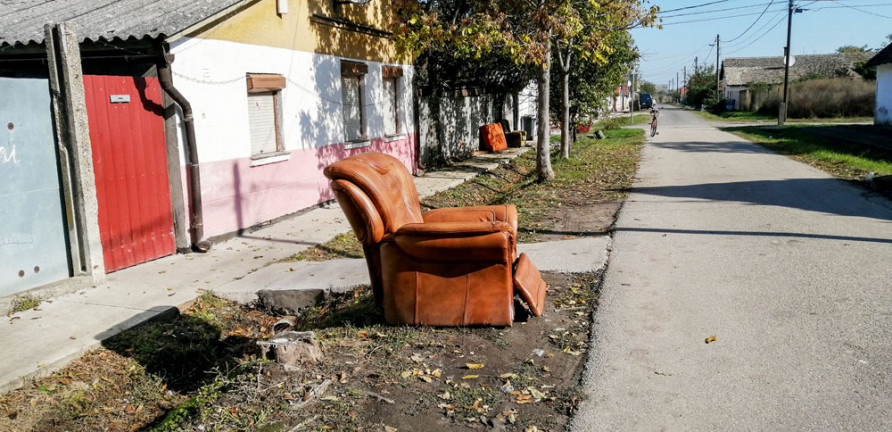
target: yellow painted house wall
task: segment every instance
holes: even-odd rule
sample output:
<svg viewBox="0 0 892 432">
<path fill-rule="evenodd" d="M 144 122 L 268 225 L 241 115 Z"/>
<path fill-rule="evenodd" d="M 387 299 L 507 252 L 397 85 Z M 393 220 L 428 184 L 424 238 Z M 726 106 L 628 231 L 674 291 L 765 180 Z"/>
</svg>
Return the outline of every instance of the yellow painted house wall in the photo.
<svg viewBox="0 0 892 432">
<path fill-rule="evenodd" d="M 398 56 L 391 39 L 385 36 L 371 35 L 333 26 L 312 18 L 314 14 L 347 21 L 385 31 L 395 28 L 396 14 L 388 0 L 374 0 L 362 5 L 351 4 L 334 6 L 332 0 L 288 0 L 288 14 L 277 15 L 277 0 L 261 0 L 214 26 L 196 33 L 194 37 L 282 48 L 348 58 L 387 63 L 410 63 L 405 56 Z"/>
</svg>

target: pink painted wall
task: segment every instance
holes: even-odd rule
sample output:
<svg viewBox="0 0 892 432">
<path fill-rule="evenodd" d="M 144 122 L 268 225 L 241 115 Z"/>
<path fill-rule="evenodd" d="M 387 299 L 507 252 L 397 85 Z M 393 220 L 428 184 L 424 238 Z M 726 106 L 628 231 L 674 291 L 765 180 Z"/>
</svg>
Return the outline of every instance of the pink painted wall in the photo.
<svg viewBox="0 0 892 432">
<path fill-rule="evenodd" d="M 338 144 L 307 150 L 291 151 L 290 160 L 252 167 L 250 158 L 202 163 L 200 165 L 205 237 L 213 237 L 226 234 L 305 209 L 312 206 L 334 198 L 322 171 L 328 164 L 352 155 L 371 152 L 379 152 L 392 155 L 402 161 L 411 172 L 415 173 L 415 135 L 408 135 L 403 139 L 387 142 L 382 138 L 371 139 L 371 146 L 350 150 L 344 149 L 344 144 Z"/>
</svg>

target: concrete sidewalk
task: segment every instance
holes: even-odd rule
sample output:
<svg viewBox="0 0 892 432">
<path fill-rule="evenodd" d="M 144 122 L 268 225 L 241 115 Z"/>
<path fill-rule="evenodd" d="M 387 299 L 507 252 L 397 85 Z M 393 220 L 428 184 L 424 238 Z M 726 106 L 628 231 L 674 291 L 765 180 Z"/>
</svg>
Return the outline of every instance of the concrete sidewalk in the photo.
<svg viewBox="0 0 892 432">
<path fill-rule="evenodd" d="M 0 392 L 23 385 L 31 378 L 52 373 L 119 332 L 193 300 L 205 290 L 212 290 L 219 295 L 241 302 L 254 301 L 258 289 L 287 290 L 321 288 L 338 292 L 368 282 L 368 274 L 363 259 L 320 262 L 296 262 L 276 263 L 313 246 L 325 243 L 333 237 L 350 230 L 349 223 L 336 203 L 309 211 L 217 244 L 206 254 L 174 255 L 109 274 L 104 284 L 46 300 L 36 309 L 13 314 L 3 325 L 0 342 L 7 354 L 0 356 Z M 558 242 L 560 246 L 544 244 L 522 245 L 521 250 L 527 251 L 543 271 L 583 272 L 596 270 L 605 264 L 609 237 L 597 237 Z M 527 151 L 529 146 L 496 154 L 479 155 L 448 169 L 430 172 L 415 178 L 419 196 L 425 197 L 460 184 Z"/>
</svg>

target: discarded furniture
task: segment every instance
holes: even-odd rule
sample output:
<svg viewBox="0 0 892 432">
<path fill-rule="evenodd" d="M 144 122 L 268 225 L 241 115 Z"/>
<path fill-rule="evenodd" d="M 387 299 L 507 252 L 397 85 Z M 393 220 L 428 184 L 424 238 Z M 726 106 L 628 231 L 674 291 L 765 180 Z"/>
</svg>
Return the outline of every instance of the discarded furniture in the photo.
<svg viewBox="0 0 892 432">
<path fill-rule="evenodd" d="M 503 118 L 500 122 L 501 123 L 506 140 L 508 148 L 516 148 L 521 147 L 526 140 L 526 132 L 522 130 L 511 131 L 509 121 Z"/>
<path fill-rule="evenodd" d="M 482 126 L 479 128 L 481 144 L 481 150 L 493 152 L 498 152 L 504 150 L 508 147 L 505 134 L 500 123 L 495 123 Z"/>
<path fill-rule="evenodd" d="M 515 290 L 529 306 L 533 316 L 543 313 L 546 285 L 539 272 L 525 254 L 516 258 L 517 211 L 513 205 L 506 205 L 435 209 L 422 214 L 417 192 L 412 177 L 404 165 L 392 156 L 376 153 L 366 153 L 341 160 L 325 168 L 324 173 L 331 181 L 331 186 L 357 237 L 363 245 L 376 302 L 383 307 L 387 323 L 447 326 L 482 325 L 510 326 L 513 320 Z"/>
</svg>

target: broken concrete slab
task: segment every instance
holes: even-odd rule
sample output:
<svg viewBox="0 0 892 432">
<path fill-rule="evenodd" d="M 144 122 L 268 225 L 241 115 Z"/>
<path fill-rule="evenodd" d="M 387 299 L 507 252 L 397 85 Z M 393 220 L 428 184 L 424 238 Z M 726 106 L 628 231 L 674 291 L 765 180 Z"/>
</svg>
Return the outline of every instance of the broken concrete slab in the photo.
<svg viewBox="0 0 892 432">
<path fill-rule="evenodd" d="M 610 236 L 599 236 L 595 237 L 584 237 L 567 240 L 549 242 L 522 244 L 518 244 L 518 254 L 526 253 L 538 269 L 543 272 L 578 273 L 592 272 L 603 268 L 607 262 L 611 240 Z"/>
</svg>

